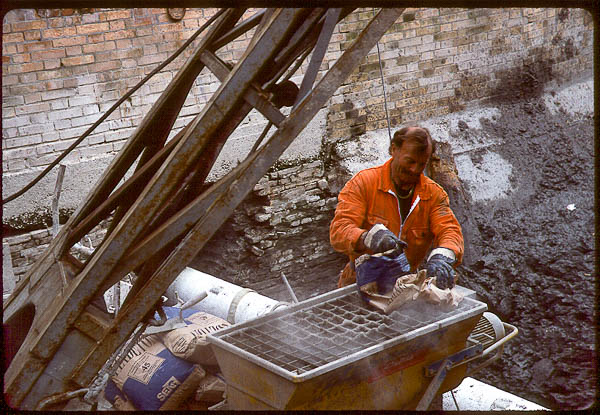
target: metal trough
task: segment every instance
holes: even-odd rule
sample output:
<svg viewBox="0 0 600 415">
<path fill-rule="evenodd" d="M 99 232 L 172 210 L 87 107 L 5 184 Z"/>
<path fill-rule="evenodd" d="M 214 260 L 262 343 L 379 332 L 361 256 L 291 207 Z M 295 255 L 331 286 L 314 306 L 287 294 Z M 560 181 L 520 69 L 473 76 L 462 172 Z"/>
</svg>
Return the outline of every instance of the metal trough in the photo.
<svg viewBox="0 0 600 415">
<path fill-rule="evenodd" d="M 404 306 L 388 315 L 369 309 L 361 300 L 354 284 L 302 302 L 292 306 L 220 331 L 208 336 L 227 384 L 227 402 L 229 409 L 276 409 L 416 409 L 435 373 L 435 365 L 450 356 L 454 356 L 453 362 L 436 392 L 441 393 L 458 386 L 465 376 L 466 366 L 455 358 L 466 359 L 473 357 L 473 353 L 481 353 L 481 345 L 474 349 L 468 337 L 487 308 L 486 304 L 466 296 L 456 309 L 445 311 L 437 306 L 419 302 Z"/>
</svg>

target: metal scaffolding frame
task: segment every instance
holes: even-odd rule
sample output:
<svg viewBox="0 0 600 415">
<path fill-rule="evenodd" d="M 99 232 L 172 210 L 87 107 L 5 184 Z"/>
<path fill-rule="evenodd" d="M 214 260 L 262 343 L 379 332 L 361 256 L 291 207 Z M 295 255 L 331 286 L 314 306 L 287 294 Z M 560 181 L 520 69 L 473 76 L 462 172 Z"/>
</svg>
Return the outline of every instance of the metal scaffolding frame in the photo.
<svg viewBox="0 0 600 415">
<path fill-rule="evenodd" d="M 354 9 L 300 8 L 264 9 L 240 23 L 246 8 L 221 9 L 193 53 L 164 91 L 95 186 L 4 304 L 5 342 L 15 348 L 4 376 L 4 393 L 11 407 L 32 410 L 48 397 L 87 386 L 110 357 L 141 323 L 152 316 L 168 286 L 191 261 L 348 76 L 401 14 L 403 9 L 381 9 L 351 45 L 315 85 L 315 79 L 335 25 Z M 276 129 L 262 146 L 257 145 L 244 161 L 208 188 L 204 183 L 226 141 L 252 109 L 259 111 Z M 222 82 L 201 112 L 171 140 L 167 139 L 182 106 L 197 77 L 205 67 Z M 135 275 L 135 282 L 118 315 L 113 317 L 94 305 L 104 292 L 130 272 Z M 311 60 L 290 113 L 286 117 L 280 110 L 279 88 L 298 62 L 310 55 Z M 82 263 L 70 254 L 70 249 L 87 233 L 111 214 L 112 222 L 104 239 L 89 259 Z M 243 56 L 233 65 L 220 59 L 215 52 L 252 28 L 255 33 Z M 125 175 L 137 161 L 135 173 L 125 181 Z"/>
</svg>

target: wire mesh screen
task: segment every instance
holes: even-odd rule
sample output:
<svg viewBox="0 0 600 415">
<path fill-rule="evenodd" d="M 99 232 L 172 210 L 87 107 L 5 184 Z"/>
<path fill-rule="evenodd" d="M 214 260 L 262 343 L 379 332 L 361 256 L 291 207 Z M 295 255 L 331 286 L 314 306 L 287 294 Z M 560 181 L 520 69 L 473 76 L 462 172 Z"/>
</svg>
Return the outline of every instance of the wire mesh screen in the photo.
<svg viewBox="0 0 600 415">
<path fill-rule="evenodd" d="M 248 326 L 226 333 L 217 333 L 216 337 L 254 356 L 295 374 L 302 374 L 360 351 L 447 318 L 460 315 L 477 306 L 474 302 L 464 300 L 455 308 L 449 311 L 443 311 L 440 307 L 420 302 L 405 306 L 386 315 L 368 308 L 355 290 L 342 296 L 298 308 L 292 307 L 289 311 L 272 318 L 257 319 Z"/>
</svg>

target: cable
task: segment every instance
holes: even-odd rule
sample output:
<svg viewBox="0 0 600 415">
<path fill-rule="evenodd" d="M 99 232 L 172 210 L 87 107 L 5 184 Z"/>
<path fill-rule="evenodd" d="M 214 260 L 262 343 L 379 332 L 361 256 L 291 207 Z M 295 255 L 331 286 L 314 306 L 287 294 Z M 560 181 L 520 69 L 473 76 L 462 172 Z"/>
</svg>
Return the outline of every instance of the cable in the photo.
<svg viewBox="0 0 600 415">
<path fill-rule="evenodd" d="M 2 204 L 10 202 L 25 193 L 41 180 L 43 177 L 59 163 L 99 125 L 117 108 L 146 82 L 153 76 L 174 60 L 196 38 L 222 14 L 227 10 L 221 9 L 213 16 L 188 39 L 178 50 L 165 61 L 151 72 L 122 97 L 101 117 L 76 140 L 73 144 L 63 151 L 63 153 L 49 165 L 35 178 L 22 189 L 2 200 Z"/>
<path fill-rule="evenodd" d="M 377 41 L 377 49 L 379 65 L 380 73 L 382 84 L 384 99 L 384 105 L 386 117 L 388 133 L 390 141 L 391 143 L 392 138 L 390 124 L 388 109 L 387 102 L 386 92 L 384 78 L 383 74 L 381 58 L 380 53 L 379 41 Z M 375 11 L 373 7 L 373 14 L 375 14 Z"/>
</svg>

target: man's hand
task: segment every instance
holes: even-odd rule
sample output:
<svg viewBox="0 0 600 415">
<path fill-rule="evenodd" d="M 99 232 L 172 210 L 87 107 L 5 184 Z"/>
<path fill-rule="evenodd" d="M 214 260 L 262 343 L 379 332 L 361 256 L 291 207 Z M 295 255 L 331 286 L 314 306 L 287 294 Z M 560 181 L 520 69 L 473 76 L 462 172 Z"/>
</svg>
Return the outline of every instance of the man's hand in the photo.
<svg viewBox="0 0 600 415">
<path fill-rule="evenodd" d="M 402 250 L 406 245 L 406 243 L 402 241 L 392 232 L 383 225 L 381 224 L 376 224 L 366 233 L 363 242 L 366 247 L 374 253 L 380 253 L 399 248 Z"/>
<path fill-rule="evenodd" d="M 446 255 L 434 252 L 429 258 L 426 265 L 427 277 L 436 277 L 436 286 L 441 289 L 452 288 L 454 287 L 454 280 L 455 272 L 452 266 L 455 262 L 454 259 Z M 453 251 L 451 256 L 454 256 Z M 443 247 L 438 249 L 444 249 Z"/>
</svg>

